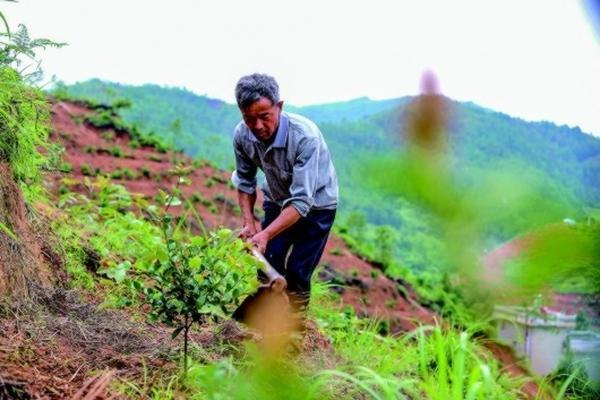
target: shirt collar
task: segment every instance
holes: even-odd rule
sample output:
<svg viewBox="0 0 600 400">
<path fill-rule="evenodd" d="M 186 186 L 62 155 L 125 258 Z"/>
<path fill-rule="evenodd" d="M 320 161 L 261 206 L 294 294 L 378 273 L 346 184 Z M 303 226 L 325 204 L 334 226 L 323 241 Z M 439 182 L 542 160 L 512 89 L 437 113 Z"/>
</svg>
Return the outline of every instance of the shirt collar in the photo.
<svg viewBox="0 0 600 400">
<path fill-rule="evenodd" d="M 279 123 L 277 131 L 275 134 L 275 138 L 271 146 L 271 147 L 276 148 L 284 148 L 286 143 L 287 138 L 289 129 L 289 117 L 282 111 L 280 115 Z M 254 142 L 261 142 L 254 135 L 250 131 L 250 139 Z"/>
<path fill-rule="evenodd" d="M 287 115 L 282 112 L 281 111 L 280 116 L 279 124 L 275 139 L 273 143 L 272 147 L 277 148 L 284 148 L 285 146 L 289 128 L 289 119 Z"/>
</svg>

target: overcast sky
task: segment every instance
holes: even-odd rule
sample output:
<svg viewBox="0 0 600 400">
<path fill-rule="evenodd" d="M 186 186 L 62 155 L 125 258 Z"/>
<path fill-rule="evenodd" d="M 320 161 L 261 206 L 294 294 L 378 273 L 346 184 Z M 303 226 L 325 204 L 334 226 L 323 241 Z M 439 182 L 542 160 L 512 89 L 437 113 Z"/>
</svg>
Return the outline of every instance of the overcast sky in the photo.
<svg viewBox="0 0 600 400">
<path fill-rule="evenodd" d="M 21 0 L 16 4 L 0 2 L 1 9 L 11 24 L 26 23 L 32 36 L 67 42 L 70 46 L 41 54 L 47 78 L 54 75 L 68 83 L 95 78 L 133 84 L 154 83 L 185 88 L 233 103 L 233 87 L 240 76 L 257 71 L 270 73 L 278 79 L 283 99 L 291 104 L 302 105 L 344 100 L 364 96 L 379 99 L 418 93 L 420 75 L 425 68 L 437 73 L 443 93 L 458 100 L 469 100 L 490 108 L 530 120 L 549 120 L 559 124 L 578 125 L 585 131 L 600 136 L 600 40 L 579 0 L 480 1 L 320 0 L 187 1 L 183 0 Z"/>
</svg>

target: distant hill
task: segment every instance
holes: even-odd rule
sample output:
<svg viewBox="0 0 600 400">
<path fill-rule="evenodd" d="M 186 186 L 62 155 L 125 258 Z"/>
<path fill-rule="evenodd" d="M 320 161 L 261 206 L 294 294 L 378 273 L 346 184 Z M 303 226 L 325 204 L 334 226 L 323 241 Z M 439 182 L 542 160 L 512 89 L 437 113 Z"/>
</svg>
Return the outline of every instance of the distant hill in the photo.
<svg viewBox="0 0 600 400">
<path fill-rule="evenodd" d="M 449 99 L 454 109 L 449 135 L 453 164 L 467 188 L 477 182 L 479 174 L 508 167 L 524 175 L 534 176 L 541 198 L 555 203 L 554 212 L 545 217 L 548 222 L 567 217 L 583 218 L 585 208 L 597 208 L 600 203 L 600 139 L 574 128 L 556 125 L 550 122 L 529 122 L 470 103 L 461 103 Z M 396 253 L 405 265 L 419 269 L 433 262 L 440 249 L 439 243 L 431 240 L 436 234 L 424 214 L 415 206 L 402 199 L 392 198 L 373 189 L 364 167 L 370 160 L 392 155 L 403 145 L 398 133 L 404 122 L 404 112 L 412 97 L 384 100 L 372 100 L 364 97 L 349 101 L 300 107 L 285 104 L 287 110 L 305 115 L 319 124 L 332 151 L 341 186 L 340 222 L 357 213 L 365 214 L 368 224 L 393 226 L 397 232 Z M 231 132 L 240 118 L 238 107 L 219 100 L 197 95 L 185 89 L 163 87 L 155 85 L 132 86 L 100 81 L 95 79 L 65 87 L 71 95 L 107 102 L 126 97 L 132 102 L 132 107 L 123 111 L 124 119 L 148 131 L 153 131 L 171 141 L 190 155 L 205 158 L 225 169 L 232 169 Z M 511 215 L 510 220 L 496 221 L 489 233 L 492 242 L 501 242 L 530 227 L 517 223 L 524 215 Z"/>
<path fill-rule="evenodd" d="M 240 118 L 237 108 L 220 100 L 197 95 L 188 90 L 179 88 L 167 88 L 156 85 L 130 86 L 93 79 L 85 82 L 76 84 L 68 87 L 68 92 L 75 96 L 109 103 L 119 98 L 124 98 L 132 101 L 132 106 L 122 111 L 125 120 L 148 132 L 154 132 L 166 138 L 191 156 L 199 155 L 223 167 L 228 167 L 232 164 L 230 133 Z"/>
</svg>

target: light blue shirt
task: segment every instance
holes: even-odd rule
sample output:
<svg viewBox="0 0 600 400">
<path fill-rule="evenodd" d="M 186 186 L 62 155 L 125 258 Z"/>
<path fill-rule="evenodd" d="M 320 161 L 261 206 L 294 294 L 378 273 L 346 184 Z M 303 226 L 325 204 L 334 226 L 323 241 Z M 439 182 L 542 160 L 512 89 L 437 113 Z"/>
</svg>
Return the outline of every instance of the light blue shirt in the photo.
<svg viewBox="0 0 600 400">
<path fill-rule="evenodd" d="M 297 114 L 281 112 L 279 126 L 274 139 L 270 145 L 263 143 L 255 137 L 243 121 L 236 126 L 233 140 L 236 163 L 236 168 L 232 175 L 232 181 L 239 190 L 249 194 L 255 193 L 257 184 L 256 176 L 258 167 L 264 172 L 266 180 L 262 187 L 265 200 L 273 202 L 284 208 L 289 205 L 293 206 L 302 216 L 306 216 L 310 210 L 335 209 L 338 203 L 338 186 L 336 174 L 327 145 L 317 125 L 308 119 Z"/>
</svg>

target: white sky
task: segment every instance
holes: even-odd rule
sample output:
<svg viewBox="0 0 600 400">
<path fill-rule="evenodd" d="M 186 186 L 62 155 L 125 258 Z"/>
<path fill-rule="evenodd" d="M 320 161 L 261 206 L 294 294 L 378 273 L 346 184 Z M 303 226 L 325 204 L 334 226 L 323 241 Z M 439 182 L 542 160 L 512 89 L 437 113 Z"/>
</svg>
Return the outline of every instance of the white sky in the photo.
<svg viewBox="0 0 600 400">
<path fill-rule="evenodd" d="M 396 97 L 418 93 L 420 73 L 426 68 L 436 71 L 443 93 L 458 100 L 469 100 L 490 108 L 530 120 L 548 120 L 561 124 L 578 125 L 585 131 L 600 136 L 600 40 L 578 0 L 423 1 L 377 0 L 304 0 L 300 1 L 272 0 L 195 0 L 21 0 L 16 4 L 1 2 L 0 8 L 11 24 L 26 23 L 32 36 L 68 42 L 70 46 L 41 53 L 46 76 L 54 75 L 68 83 L 96 77 L 107 80 L 133 84 L 153 83 L 182 87 L 233 103 L 233 88 L 239 76 L 254 72 L 266 72 L 276 77 L 280 84 L 282 98 L 292 105 L 306 105 L 368 96 L 375 99 Z"/>
</svg>

